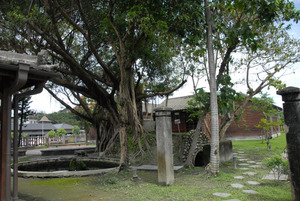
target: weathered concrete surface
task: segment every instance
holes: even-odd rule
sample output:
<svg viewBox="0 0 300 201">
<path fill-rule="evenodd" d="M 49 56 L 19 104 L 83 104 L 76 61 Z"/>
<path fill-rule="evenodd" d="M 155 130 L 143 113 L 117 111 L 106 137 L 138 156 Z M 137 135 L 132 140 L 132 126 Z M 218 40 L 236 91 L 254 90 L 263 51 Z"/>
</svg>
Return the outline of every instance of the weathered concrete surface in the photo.
<svg viewBox="0 0 300 201">
<path fill-rule="evenodd" d="M 156 121 L 156 135 L 157 147 L 158 179 L 158 183 L 162 185 L 172 185 L 174 182 L 173 158 L 173 153 L 172 134 L 171 111 L 173 110 L 170 108 L 157 108 L 155 109 Z"/>
<path fill-rule="evenodd" d="M 300 152 L 300 88 L 292 87 L 288 87 L 277 92 L 277 94 L 282 95 L 282 99 L 284 102 L 283 107 L 285 123 L 288 127 L 288 131 L 286 135 L 287 143 L 287 148 L 289 164 L 291 174 L 292 194 L 293 199 L 299 201 L 300 199 L 300 156 L 299 158 Z"/>
<path fill-rule="evenodd" d="M 158 170 L 158 166 L 154 165 L 141 165 L 143 166 L 134 167 L 138 170 L 152 171 L 156 171 Z M 181 171 L 179 170 L 183 169 L 183 166 L 173 166 L 173 170 L 176 172 Z"/>
</svg>

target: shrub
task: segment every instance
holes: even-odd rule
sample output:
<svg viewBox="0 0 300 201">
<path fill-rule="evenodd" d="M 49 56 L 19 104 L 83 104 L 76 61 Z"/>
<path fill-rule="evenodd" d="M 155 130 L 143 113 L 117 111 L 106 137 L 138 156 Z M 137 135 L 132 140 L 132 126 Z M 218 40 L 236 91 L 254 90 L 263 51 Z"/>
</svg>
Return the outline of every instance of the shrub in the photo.
<svg viewBox="0 0 300 201">
<path fill-rule="evenodd" d="M 59 136 L 66 135 L 67 132 L 66 131 L 64 128 L 59 128 L 57 131 L 57 135 Z"/>
<path fill-rule="evenodd" d="M 72 134 L 79 134 L 80 132 L 80 128 L 78 126 L 74 126 L 72 129 Z"/>
<path fill-rule="evenodd" d="M 283 174 L 288 172 L 288 161 L 284 159 L 279 155 L 276 155 L 272 157 L 265 160 L 265 164 L 271 171 L 273 173 L 276 180 L 279 180 L 280 176 Z"/>
<path fill-rule="evenodd" d="M 47 133 L 48 137 L 55 137 L 56 136 L 56 132 L 53 130 L 52 130 Z"/>
</svg>

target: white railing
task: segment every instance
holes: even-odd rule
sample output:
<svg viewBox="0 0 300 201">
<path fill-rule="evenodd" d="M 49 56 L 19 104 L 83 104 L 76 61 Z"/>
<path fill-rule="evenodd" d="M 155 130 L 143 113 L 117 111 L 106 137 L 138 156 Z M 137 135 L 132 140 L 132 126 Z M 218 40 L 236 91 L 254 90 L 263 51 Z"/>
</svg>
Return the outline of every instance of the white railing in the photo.
<svg viewBox="0 0 300 201">
<path fill-rule="evenodd" d="M 51 145 L 52 144 L 64 144 L 77 143 L 81 143 L 86 141 L 86 137 L 85 135 L 81 135 L 67 136 L 63 135 L 65 136 L 57 136 L 48 138 L 44 136 L 29 136 L 21 139 L 20 144 L 21 147 L 30 147 L 43 145 L 47 144 Z"/>
</svg>

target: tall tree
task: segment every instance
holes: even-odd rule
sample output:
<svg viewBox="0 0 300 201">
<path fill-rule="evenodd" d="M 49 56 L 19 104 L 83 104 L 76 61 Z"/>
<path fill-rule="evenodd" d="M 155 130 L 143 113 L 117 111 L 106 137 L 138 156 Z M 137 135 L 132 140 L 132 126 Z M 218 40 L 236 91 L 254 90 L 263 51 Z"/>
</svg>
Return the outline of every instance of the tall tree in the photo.
<svg viewBox="0 0 300 201">
<path fill-rule="evenodd" d="M 136 139 L 142 132 L 142 127 L 137 114 L 137 97 L 151 97 L 150 94 L 137 93 L 137 89 L 140 83 L 139 72 L 139 64 L 147 64 L 144 68 L 153 69 L 167 69 L 172 57 L 179 53 L 178 49 L 180 38 L 186 34 L 185 30 L 190 29 L 186 22 L 192 22 L 190 14 L 199 14 L 197 2 L 165 1 L 116 1 L 112 0 L 98 1 L 81 1 L 51 0 L 49 1 L 34 1 L 28 2 L 10 1 L 4 4 L 1 10 L 3 24 L 2 29 L 10 28 L 18 32 L 26 44 L 31 44 L 30 48 L 36 52 L 41 48 L 49 49 L 53 59 L 62 64 L 55 70 L 62 75 L 56 77 L 53 82 L 94 100 L 102 109 L 106 110 L 110 122 L 119 133 L 121 146 L 121 157 L 120 162 L 121 166 L 126 168 L 128 164 L 127 128 L 129 125 Z M 143 73 L 144 78 L 153 75 L 149 73 Z M 12 27 L 12 23 L 19 26 L 16 28 Z M 164 94 L 169 94 L 171 90 L 167 90 Z M 155 91 L 152 96 L 157 95 Z"/>
<path fill-rule="evenodd" d="M 23 100 L 22 98 L 18 104 L 19 106 L 19 119 L 20 117 L 19 127 L 18 144 L 19 147 L 20 145 L 20 144 L 22 136 L 21 137 L 23 125 L 28 119 L 28 116 L 33 114 L 34 112 L 31 110 L 30 109 L 31 97 L 24 97 Z"/>
<path fill-rule="evenodd" d="M 209 79 L 210 93 L 210 109 L 211 135 L 210 144 L 211 148 L 210 155 L 210 164 L 211 166 L 210 173 L 214 175 L 218 175 L 219 169 L 219 130 L 218 109 L 217 94 L 216 71 L 216 66 L 214 60 L 213 38 L 212 34 L 213 28 L 213 20 L 210 8 L 210 6 L 207 0 L 205 0 L 205 13 L 207 26 L 206 29 L 207 52 L 208 62 Z"/>
<path fill-rule="evenodd" d="M 257 0 L 249 2 L 236 0 L 237 1 L 213 1 L 206 4 L 211 12 L 213 20 L 208 20 L 210 16 L 206 15 L 207 23 L 206 35 L 202 35 L 202 38 L 207 36 L 205 45 L 200 42 L 189 49 L 189 53 L 192 52 L 192 60 L 199 63 L 199 68 L 206 70 L 211 89 L 211 76 L 213 65 L 217 71 L 216 82 L 216 87 L 219 91 L 218 106 L 216 107 L 215 103 L 211 103 L 210 107 L 219 108 L 220 126 L 218 140 L 222 137 L 229 126 L 243 110 L 248 101 L 256 94 L 264 88 L 268 86 L 275 86 L 280 87 L 280 81 L 274 75 L 291 63 L 296 62 L 297 50 L 291 52 L 283 51 L 279 53 L 278 49 L 291 46 L 293 50 L 297 47 L 298 43 L 290 42 L 281 48 L 281 41 L 286 41 L 287 34 L 281 38 L 280 42 L 271 44 L 267 40 L 278 37 L 280 35 L 274 36 L 267 35 L 284 31 L 286 28 L 283 23 L 287 20 L 294 19 L 296 22 L 299 18 L 299 12 L 295 8 L 293 2 L 285 1 L 271 1 Z M 275 58 L 273 65 L 268 68 L 264 68 L 263 64 L 260 73 L 257 81 L 261 81 L 259 84 L 251 86 L 246 84 L 249 89 L 247 93 L 249 95 L 239 106 L 234 102 L 239 100 L 232 80 L 233 72 L 241 69 L 246 63 L 244 59 L 242 65 L 235 65 L 234 56 L 244 58 L 244 50 L 250 55 L 255 54 L 260 54 L 260 61 L 267 61 L 266 65 L 271 65 L 271 60 L 266 60 L 265 55 L 259 53 L 263 52 L 268 55 L 272 55 L 281 58 L 281 62 L 277 63 Z M 255 67 L 254 60 L 249 59 L 249 69 L 250 71 Z M 211 39 L 213 48 L 209 48 L 209 39 Z M 209 55 L 214 55 L 214 64 L 212 60 Z M 213 53 L 206 54 L 213 49 Z M 244 80 L 248 81 L 249 75 Z M 210 114 L 212 118 L 216 114 Z M 208 30 L 212 26 L 212 31 Z M 211 99 L 216 99 L 216 97 L 211 97 Z M 266 49 L 271 48 L 267 51 L 262 49 Z M 215 170 L 213 174 L 218 173 Z M 265 72 L 265 76 L 261 75 Z M 275 49 L 276 43 L 278 45 Z"/>
</svg>

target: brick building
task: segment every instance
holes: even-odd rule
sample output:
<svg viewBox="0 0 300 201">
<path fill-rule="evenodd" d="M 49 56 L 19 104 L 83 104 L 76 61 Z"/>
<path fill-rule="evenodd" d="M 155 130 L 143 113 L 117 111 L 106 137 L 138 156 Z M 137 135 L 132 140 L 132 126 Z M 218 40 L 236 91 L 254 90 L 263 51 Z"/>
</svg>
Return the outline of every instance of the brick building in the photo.
<svg viewBox="0 0 300 201">
<path fill-rule="evenodd" d="M 240 118 L 231 125 L 228 129 L 225 134 L 225 138 L 233 140 L 254 139 L 260 139 L 264 134 L 263 129 L 256 127 L 264 116 L 262 111 L 257 111 L 251 107 L 252 103 L 251 100 L 247 105 L 243 113 Z M 168 99 L 167 107 L 173 108 L 172 115 L 172 132 L 187 132 L 191 130 L 196 128 L 197 123 L 198 119 L 189 117 L 189 113 L 187 109 L 189 106 L 187 102 L 193 98 L 189 96 L 173 98 Z M 271 127 L 271 134 L 275 134 L 280 133 L 280 127 Z M 166 106 L 166 100 L 157 106 L 159 107 Z M 277 117 L 272 117 L 272 121 L 278 121 L 280 117 L 276 116 Z M 206 120 L 209 126 L 209 116 L 207 116 Z M 275 108 L 279 110 L 283 110 L 282 109 L 274 105 Z M 204 132 L 206 129 L 203 124 Z"/>
</svg>

